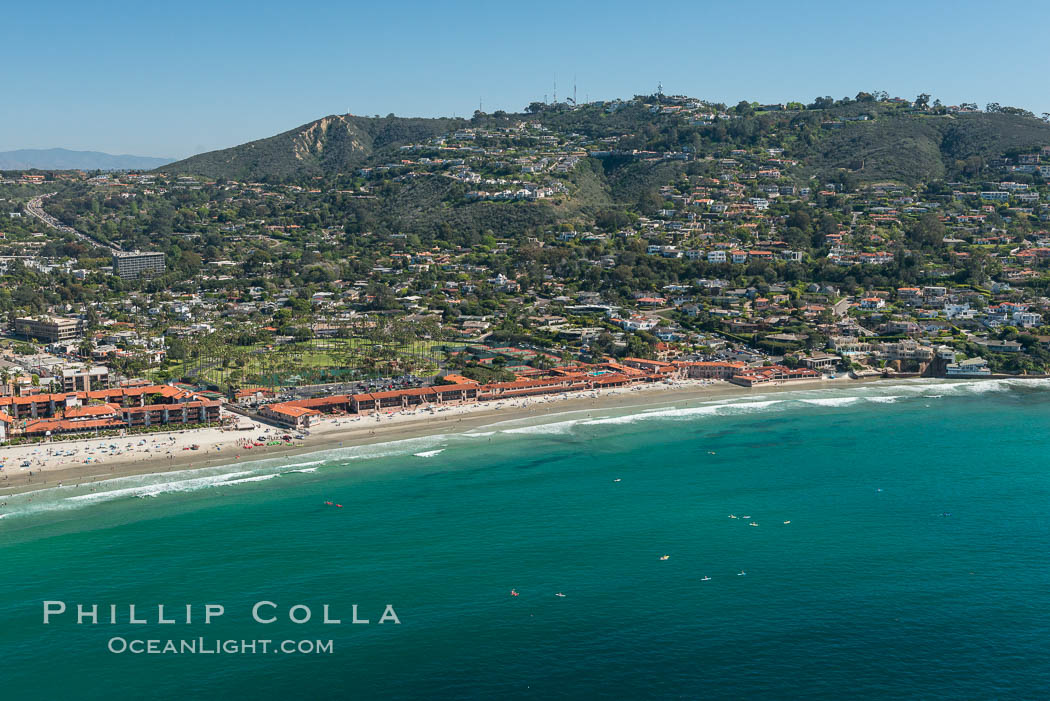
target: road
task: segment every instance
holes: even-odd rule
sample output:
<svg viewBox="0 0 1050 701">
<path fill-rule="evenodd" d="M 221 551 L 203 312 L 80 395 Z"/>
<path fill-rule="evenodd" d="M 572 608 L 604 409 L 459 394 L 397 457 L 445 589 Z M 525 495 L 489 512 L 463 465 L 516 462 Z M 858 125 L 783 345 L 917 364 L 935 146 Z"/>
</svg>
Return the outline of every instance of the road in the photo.
<svg viewBox="0 0 1050 701">
<path fill-rule="evenodd" d="M 51 227 L 74 236 L 94 246 L 101 246 L 113 253 L 119 253 L 123 249 L 113 244 L 104 242 L 64 224 L 44 211 L 42 204 L 44 199 L 57 193 L 50 193 L 32 198 L 25 207 L 27 213 Z"/>
</svg>

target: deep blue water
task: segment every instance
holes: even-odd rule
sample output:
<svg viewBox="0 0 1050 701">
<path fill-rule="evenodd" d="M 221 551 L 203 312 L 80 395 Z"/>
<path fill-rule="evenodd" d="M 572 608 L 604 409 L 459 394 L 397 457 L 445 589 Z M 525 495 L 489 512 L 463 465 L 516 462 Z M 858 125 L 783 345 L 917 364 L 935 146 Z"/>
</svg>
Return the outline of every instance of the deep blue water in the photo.
<svg viewBox="0 0 1050 701">
<path fill-rule="evenodd" d="M 1044 698 L 1050 695 L 1050 450 L 1050 384 L 968 380 L 744 395 L 715 402 L 668 403 L 608 416 L 569 414 L 547 424 L 503 423 L 470 432 L 201 472 L 114 480 L 107 495 L 53 490 L 30 503 L 9 498 L 13 514 L 0 521 L 0 697 L 7 699 L 450 698 Z M 332 640 L 332 654 L 112 654 L 106 644 L 113 638 Z M 101 604 L 103 621 L 111 604 L 134 604 L 152 620 L 147 625 L 78 625 L 70 612 L 42 626 L 43 600 Z M 157 603 L 179 610 L 194 603 L 194 624 L 157 625 Z M 283 620 L 267 626 L 251 621 L 251 605 L 259 600 L 276 601 Z M 310 605 L 315 620 L 295 626 L 285 616 L 293 604 Z M 227 613 L 208 626 L 201 622 L 204 603 L 222 603 Z M 387 603 L 393 605 L 401 625 L 377 623 Z M 344 625 L 318 623 L 323 603 Z M 353 603 L 370 625 L 349 624 Z"/>
</svg>

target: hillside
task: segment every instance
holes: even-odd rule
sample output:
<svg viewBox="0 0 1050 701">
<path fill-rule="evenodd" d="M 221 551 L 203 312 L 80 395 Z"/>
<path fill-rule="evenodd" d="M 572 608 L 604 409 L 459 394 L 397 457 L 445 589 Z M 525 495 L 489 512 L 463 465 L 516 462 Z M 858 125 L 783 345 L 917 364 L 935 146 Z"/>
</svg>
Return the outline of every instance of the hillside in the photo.
<svg viewBox="0 0 1050 701">
<path fill-rule="evenodd" d="M 501 127 L 520 122 L 537 123 L 555 133 L 574 133 L 594 141 L 615 139 L 620 152 L 631 149 L 656 152 L 683 151 L 702 156 L 724 157 L 731 149 L 778 148 L 801 165 L 800 174 L 825 178 L 847 170 L 859 181 L 893 180 L 910 183 L 957 178 L 969 160 L 998 158 L 1009 152 L 1050 144 L 1050 124 L 1035 118 L 1013 114 L 980 112 L 944 114 L 917 111 L 887 102 L 838 102 L 825 107 L 767 112 L 713 105 L 711 110 L 728 109 L 732 117 L 699 123 L 631 101 L 612 111 L 600 103 L 572 109 L 565 105 L 549 106 L 520 114 L 477 115 L 473 120 L 384 117 L 328 116 L 278 135 L 226 149 L 201 154 L 163 167 L 162 172 L 234 179 L 286 181 L 302 177 L 348 173 L 362 166 L 383 164 L 398 159 L 397 148 L 470 127 Z M 605 161 L 605 194 L 593 192 L 589 202 L 607 197 L 616 201 L 635 201 L 642 191 L 656 188 L 681 174 L 681 166 L 650 168 L 616 158 Z"/>
<path fill-rule="evenodd" d="M 331 115 L 277 135 L 230 148 L 200 154 L 164 167 L 164 173 L 187 174 L 236 179 L 283 179 L 301 176 L 346 172 L 360 166 L 374 156 L 386 155 L 399 145 L 445 133 L 462 125 L 464 120 L 385 117 L 373 118 L 346 115 Z"/>
<path fill-rule="evenodd" d="M 912 183 L 956 177 L 958 162 L 977 157 L 984 159 L 997 158 L 1011 152 L 1050 144 L 1050 124 L 1035 119 L 1006 114 L 964 113 L 955 115 L 933 116 L 907 114 L 886 116 L 869 122 L 851 122 L 828 134 L 816 144 L 806 160 L 814 172 L 825 175 L 837 168 L 855 169 L 862 180 L 877 180 L 888 179 Z"/>
<path fill-rule="evenodd" d="M 29 170 L 33 169 L 50 170 L 143 170 L 152 169 L 171 163 L 173 159 L 137 156 L 133 155 L 116 155 L 93 151 L 78 151 L 60 148 L 50 149 L 24 149 L 0 152 L 0 170 Z"/>
</svg>

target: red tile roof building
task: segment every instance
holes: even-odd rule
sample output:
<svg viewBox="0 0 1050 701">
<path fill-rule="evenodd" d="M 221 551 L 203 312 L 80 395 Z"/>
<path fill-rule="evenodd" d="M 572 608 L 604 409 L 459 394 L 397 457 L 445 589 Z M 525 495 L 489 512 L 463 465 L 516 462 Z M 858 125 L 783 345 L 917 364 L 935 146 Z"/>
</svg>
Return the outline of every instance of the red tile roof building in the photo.
<svg viewBox="0 0 1050 701">
<path fill-rule="evenodd" d="M 730 378 L 730 382 L 743 386 L 750 387 L 763 384 L 776 384 L 793 381 L 820 379 L 822 374 L 813 370 L 805 369 L 791 369 L 784 366 L 774 365 L 760 368 L 752 368 L 742 374 L 736 375 Z"/>
<path fill-rule="evenodd" d="M 39 436 L 100 430 L 116 430 L 126 428 L 175 424 L 179 425 L 220 422 L 221 406 L 218 401 L 199 398 L 192 392 L 168 385 L 143 385 L 135 387 L 121 387 L 104 390 L 0 398 L 0 412 L 12 421 L 12 433 L 30 436 Z"/>
</svg>

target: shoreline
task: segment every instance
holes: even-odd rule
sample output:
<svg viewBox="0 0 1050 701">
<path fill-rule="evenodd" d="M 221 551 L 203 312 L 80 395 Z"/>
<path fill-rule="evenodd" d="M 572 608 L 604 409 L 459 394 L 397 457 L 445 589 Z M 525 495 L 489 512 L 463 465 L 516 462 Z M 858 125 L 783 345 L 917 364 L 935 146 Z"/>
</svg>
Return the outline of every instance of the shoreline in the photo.
<svg viewBox="0 0 1050 701">
<path fill-rule="evenodd" d="M 748 388 L 721 381 L 682 380 L 670 383 L 551 395 L 454 406 L 433 412 L 421 409 L 379 415 L 327 417 L 311 428 L 307 438 L 294 444 L 245 449 L 239 445 L 262 436 L 275 437 L 296 431 L 277 429 L 254 421 L 252 431 L 212 428 L 163 433 L 134 435 L 121 438 L 100 438 L 0 448 L 0 461 L 5 464 L 0 481 L 0 498 L 63 486 L 79 486 L 129 476 L 150 475 L 292 457 L 346 447 L 357 447 L 449 433 L 460 433 L 500 422 L 524 420 L 591 410 L 604 411 L 652 406 L 672 402 L 710 400 L 728 397 L 887 383 L 893 379 L 876 378 L 854 379 L 845 376 L 834 379 L 807 380 Z M 94 458 L 95 452 L 112 445 L 123 446 L 120 453 L 103 453 L 103 459 Z M 190 444 L 200 444 L 200 451 L 185 450 Z M 75 458 L 61 454 L 72 450 L 78 450 Z M 31 460 L 31 467 L 20 468 L 21 461 Z M 80 462 L 87 454 L 91 462 Z"/>
<path fill-rule="evenodd" d="M 239 444 L 261 437 L 297 433 L 253 421 L 252 431 L 215 428 L 67 441 L 0 448 L 0 463 L 5 464 L 0 479 L 0 498 L 62 485 L 66 486 L 136 475 L 157 474 L 308 454 L 343 447 L 352 447 L 471 430 L 499 420 L 519 420 L 588 409 L 605 410 L 627 408 L 653 402 L 682 401 L 790 389 L 797 387 L 810 388 L 867 382 L 847 379 L 799 381 L 786 385 L 748 388 L 724 382 L 690 381 L 541 396 L 536 398 L 458 405 L 433 413 L 423 410 L 376 415 L 327 417 L 310 428 L 305 440 L 289 445 L 244 449 Z M 101 446 L 120 445 L 126 453 L 112 454 L 101 452 Z M 185 450 L 191 443 L 200 445 L 200 451 Z M 54 455 L 76 450 L 76 456 Z M 21 463 L 28 460 L 32 465 L 22 468 Z"/>
</svg>

